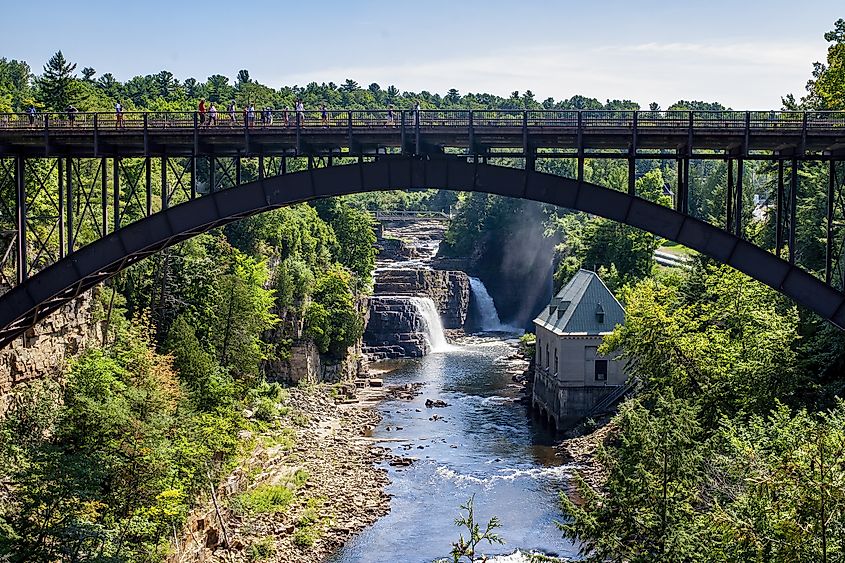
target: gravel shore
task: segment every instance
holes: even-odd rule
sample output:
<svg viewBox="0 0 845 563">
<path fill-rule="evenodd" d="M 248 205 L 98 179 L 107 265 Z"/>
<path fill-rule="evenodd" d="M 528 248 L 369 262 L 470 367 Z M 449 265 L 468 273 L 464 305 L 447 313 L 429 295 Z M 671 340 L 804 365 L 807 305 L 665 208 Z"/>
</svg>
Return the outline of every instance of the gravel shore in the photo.
<svg viewBox="0 0 845 563">
<path fill-rule="evenodd" d="M 225 478 L 216 491 L 219 518 L 212 499 L 200 509 L 194 511 L 186 525 L 171 562 L 237 562 L 258 561 L 296 563 L 313 563 L 324 560 L 352 537 L 389 511 L 390 497 L 383 490 L 388 483 L 387 472 L 377 465 L 383 461 L 404 462 L 393 459 L 388 450 L 375 445 L 368 435 L 381 418 L 374 407 L 387 396 L 406 396 L 414 394 L 414 389 L 385 387 L 366 387 L 355 392 L 357 403 L 348 399 L 338 403 L 331 385 L 319 385 L 306 389 L 290 388 L 284 406 L 294 412 L 298 424 L 281 431 L 276 430 L 256 436 L 248 436 L 242 431 L 242 440 L 251 447 L 238 467 Z M 266 488 L 297 481 L 296 476 L 307 476 L 303 482 L 295 486 L 293 498 L 282 510 L 244 510 L 239 500 Z"/>
</svg>

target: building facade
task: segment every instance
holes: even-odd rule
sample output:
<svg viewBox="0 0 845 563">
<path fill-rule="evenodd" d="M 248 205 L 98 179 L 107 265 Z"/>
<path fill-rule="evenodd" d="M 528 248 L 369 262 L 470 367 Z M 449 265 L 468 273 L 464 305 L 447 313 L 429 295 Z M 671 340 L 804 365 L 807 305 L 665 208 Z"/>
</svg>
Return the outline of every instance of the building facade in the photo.
<svg viewBox="0 0 845 563">
<path fill-rule="evenodd" d="M 622 362 L 598 354 L 598 349 L 605 335 L 609 334 L 618 324 L 624 324 L 624 309 L 596 273 L 582 269 L 554 296 L 549 304 L 534 321 L 536 340 L 535 373 L 532 395 L 532 408 L 556 427 L 562 429 L 576 424 L 623 387 L 626 379 Z"/>
</svg>

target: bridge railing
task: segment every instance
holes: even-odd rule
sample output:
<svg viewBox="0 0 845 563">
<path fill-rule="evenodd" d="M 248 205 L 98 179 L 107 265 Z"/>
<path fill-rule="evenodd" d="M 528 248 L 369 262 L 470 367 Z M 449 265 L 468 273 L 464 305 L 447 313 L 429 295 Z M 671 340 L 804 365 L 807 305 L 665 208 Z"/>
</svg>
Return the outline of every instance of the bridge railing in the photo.
<svg viewBox="0 0 845 563">
<path fill-rule="evenodd" d="M 217 108 L 216 126 L 234 125 L 269 128 L 301 127 L 306 129 L 325 128 L 329 129 L 398 127 L 402 122 L 407 127 L 416 127 L 418 117 L 420 128 L 517 127 L 543 128 L 550 127 L 595 129 L 606 128 L 644 129 L 657 128 L 685 129 L 692 128 L 738 130 L 746 128 L 757 130 L 820 130 L 845 128 L 845 111 L 772 111 L 604 110 L 523 110 L 519 109 L 473 110 L 393 110 L 383 109 L 349 110 L 327 109 L 324 114 L 320 109 L 308 109 L 299 114 L 293 109 L 255 109 L 252 121 L 248 123 L 242 107 L 236 110 L 234 123 L 227 110 Z M 210 113 L 206 112 L 204 119 L 195 111 L 108 112 L 90 112 L 8 113 L 0 114 L 0 129 L 27 130 L 120 129 L 133 130 L 152 129 L 207 128 L 211 126 Z"/>
</svg>

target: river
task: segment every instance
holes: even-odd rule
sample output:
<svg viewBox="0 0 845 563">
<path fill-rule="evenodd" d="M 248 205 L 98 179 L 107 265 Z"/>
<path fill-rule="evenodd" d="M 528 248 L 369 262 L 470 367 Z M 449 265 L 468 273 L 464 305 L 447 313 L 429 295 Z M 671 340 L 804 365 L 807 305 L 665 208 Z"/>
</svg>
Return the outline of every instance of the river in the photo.
<svg viewBox="0 0 845 563">
<path fill-rule="evenodd" d="M 424 383 L 419 396 L 412 400 L 389 400 L 378 406 L 383 419 L 372 435 L 396 454 L 418 458 L 410 467 L 389 467 L 391 511 L 343 547 L 331 563 L 429 562 L 449 555 L 451 544 L 463 530 L 453 524 L 460 505 L 474 495 L 477 519 L 483 523 L 496 514 L 503 524 L 498 531 L 507 545 L 482 545 L 485 554 L 512 554 L 516 550 L 535 550 L 552 555 L 574 556 L 578 549 L 562 537 L 554 522 L 561 517 L 557 505 L 558 492 L 567 483 L 569 472 L 551 448 L 552 437 L 527 416 L 526 408 L 519 400 L 519 387 L 512 382 L 505 359 L 514 351 L 515 341 L 493 336 L 469 339 L 443 351 L 403 363 L 399 368 L 385 375 L 386 384 Z M 425 408 L 426 399 L 446 401 L 447 408 Z M 499 561 L 522 561 L 521 556 L 495 558 Z"/>
</svg>

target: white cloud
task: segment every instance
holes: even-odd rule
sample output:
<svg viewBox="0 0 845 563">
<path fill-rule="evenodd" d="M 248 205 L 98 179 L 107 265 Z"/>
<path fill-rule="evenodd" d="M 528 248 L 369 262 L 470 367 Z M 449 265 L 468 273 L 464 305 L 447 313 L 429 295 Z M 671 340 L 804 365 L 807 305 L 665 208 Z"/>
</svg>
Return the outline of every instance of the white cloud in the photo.
<svg viewBox="0 0 845 563">
<path fill-rule="evenodd" d="M 401 64 L 323 68 L 306 73 L 275 76 L 275 85 L 336 81 L 351 78 L 365 84 L 375 81 L 384 87 L 393 83 L 402 90 L 444 92 L 453 87 L 463 92 L 489 92 L 505 96 L 515 90 L 531 89 L 540 100 L 550 96 L 559 99 L 581 94 L 603 100 L 609 98 L 629 98 L 644 104 L 655 101 L 665 106 L 679 99 L 718 101 L 735 108 L 779 108 L 781 95 L 791 92 L 800 94 L 811 70 L 812 62 L 825 57 L 825 44 L 793 44 L 773 42 L 738 42 L 729 44 L 685 43 L 650 43 L 583 48 L 565 44 L 549 45 L 490 53 L 443 57 L 429 60 L 408 60 Z"/>
</svg>

